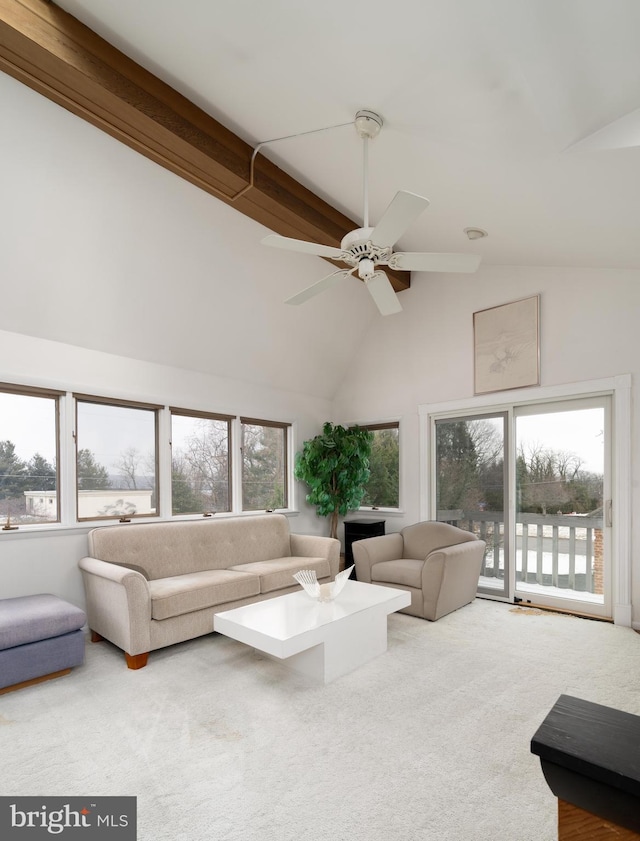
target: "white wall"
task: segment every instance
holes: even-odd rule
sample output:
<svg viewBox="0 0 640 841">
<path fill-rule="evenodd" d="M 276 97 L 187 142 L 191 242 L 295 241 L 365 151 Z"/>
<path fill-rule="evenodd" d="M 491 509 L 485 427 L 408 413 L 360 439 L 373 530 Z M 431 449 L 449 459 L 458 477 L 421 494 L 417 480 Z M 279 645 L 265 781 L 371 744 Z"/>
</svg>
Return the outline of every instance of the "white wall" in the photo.
<svg viewBox="0 0 640 841">
<path fill-rule="evenodd" d="M 541 295 L 541 385 L 550 386 L 632 373 L 634 385 L 640 374 L 640 272 L 608 269 L 487 267 L 470 276 L 414 274 L 411 290 L 400 294 L 403 312 L 374 323 L 362 343 L 358 359 L 352 364 L 336 395 L 334 411 L 338 420 L 366 422 L 394 416 L 402 418 L 402 483 L 403 517 L 389 519 L 387 531 L 395 531 L 419 519 L 420 458 L 418 405 L 466 399 L 473 405 L 473 312 L 536 294 Z M 635 621 L 640 622 L 640 517 L 636 517 L 632 529 L 632 595 Z M 632 405 L 632 513 L 640 510 L 640 460 L 636 443 L 640 438 L 640 416 Z"/>
<path fill-rule="evenodd" d="M 68 390 L 252 417 L 288 421 L 295 424 L 296 450 L 306 438 L 318 433 L 323 423 L 331 417 L 331 403 L 326 400 L 227 379 L 74 347 L 56 342 L 0 331 L 1 381 L 54 387 Z M 87 551 L 86 528 L 35 533 L 24 531 L 0 533 L 0 598 L 43 592 L 51 592 L 80 606 L 84 606 L 84 596 L 77 562 Z M 328 534 L 328 521 L 318 518 L 304 501 L 305 487 L 300 485 L 297 496 L 299 514 L 290 516 L 290 530 L 300 533 Z"/>
</svg>

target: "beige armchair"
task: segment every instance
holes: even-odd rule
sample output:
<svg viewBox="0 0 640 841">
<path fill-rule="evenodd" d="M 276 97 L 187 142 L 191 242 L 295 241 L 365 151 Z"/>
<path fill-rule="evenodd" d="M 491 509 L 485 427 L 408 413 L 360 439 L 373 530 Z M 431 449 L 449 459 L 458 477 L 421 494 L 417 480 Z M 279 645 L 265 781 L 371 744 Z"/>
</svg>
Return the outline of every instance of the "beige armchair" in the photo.
<svg viewBox="0 0 640 841">
<path fill-rule="evenodd" d="M 471 602 L 475 597 L 486 544 L 470 532 L 445 523 L 427 521 L 408 526 L 400 532 L 355 541 L 352 546 L 357 578 L 360 581 L 409 590 L 412 599 L 411 605 L 401 611 L 433 621 Z"/>
</svg>

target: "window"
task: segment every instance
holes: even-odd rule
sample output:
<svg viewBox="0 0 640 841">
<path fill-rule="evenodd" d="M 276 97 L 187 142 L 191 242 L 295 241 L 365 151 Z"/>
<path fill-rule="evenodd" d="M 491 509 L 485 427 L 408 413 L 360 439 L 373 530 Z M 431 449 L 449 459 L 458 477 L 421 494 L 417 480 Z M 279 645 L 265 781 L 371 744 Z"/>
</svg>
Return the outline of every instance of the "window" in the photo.
<svg viewBox="0 0 640 841">
<path fill-rule="evenodd" d="M 231 470 L 230 447 L 232 417 L 171 408 L 172 475 L 172 515 L 223 512 L 231 511 Z"/>
<path fill-rule="evenodd" d="M 55 522 L 59 520 L 58 490 L 58 400 L 61 392 L 6 386 L 0 386 L 0 519 L 4 526 L 19 527 L 25 525 Z"/>
<path fill-rule="evenodd" d="M 241 418 L 242 441 L 242 509 L 246 511 L 279 509 L 288 507 L 288 424 L 245 418 Z"/>
<path fill-rule="evenodd" d="M 120 403 L 76 395 L 76 457 L 78 520 L 106 518 L 126 518 L 157 515 L 158 490 L 157 485 L 157 410 L 161 407 L 130 403 Z"/>
<path fill-rule="evenodd" d="M 14 535 L 17 528 L 56 524 L 55 529 L 98 520 L 126 522 L 134 518 L 196 516 L 288 509 L 291 503 L 291 423 L 250 418 L 105 396 L 0 382 L 0 539 Z"/>
<path fill-rule="evenodd" d="M 372 433 L 372 443 L 370 461 L 370 467 L 371 475 L 366 487 L 361 507 L 369 508 L 399 508 L 399 421 L 387 423 L 361 426 Z"/>
</svg>

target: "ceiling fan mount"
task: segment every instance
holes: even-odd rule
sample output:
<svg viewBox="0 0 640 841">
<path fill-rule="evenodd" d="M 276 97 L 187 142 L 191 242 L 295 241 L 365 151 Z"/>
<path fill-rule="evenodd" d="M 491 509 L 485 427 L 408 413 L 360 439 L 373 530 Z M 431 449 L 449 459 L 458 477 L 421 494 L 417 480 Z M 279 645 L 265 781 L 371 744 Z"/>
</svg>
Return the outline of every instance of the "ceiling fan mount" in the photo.
<svg viewBox="0 0 640 841">
<path fill-rule="evenodd" d="M 383 120 L 381 116 L 374 112 L 366 109 L 362 109 L 357 112 L 355 117 L 354 124 L 359 137 L 362 139 L 373 139 L 379 135 L 383 125 Z"/>
<path fill-rule="evenodd" d="M 363 226 L 347 233 L 342 240 L 339 248 L 276 235 L 267 236 L 261 242 L 270 246 L 340 261 L 351 268 L 334 272 L 286 301 L 291 304 L 300 304 L 329 288 L 340 280 L 356 273 L 363 281 L 382 315 L 397 314 L 402 308 L 387 275 L 378 267 L 387 266 L 395 270 L 453 272 L 474 272 L 479 265 L 480 256 L 471 254 L 451 254 L 424 252 L 393 252 L 393 246 L 429 204 L 429 199 L 406 191 L 398 192 L 375 227 L 369 226 L 368 193 L 368 141 L 378 136 L 383 126 L 383 117 L 372 111 L 364 109 L 357 112 L 354 121 L 356 132 L 363 142 Z"/>
</svg>

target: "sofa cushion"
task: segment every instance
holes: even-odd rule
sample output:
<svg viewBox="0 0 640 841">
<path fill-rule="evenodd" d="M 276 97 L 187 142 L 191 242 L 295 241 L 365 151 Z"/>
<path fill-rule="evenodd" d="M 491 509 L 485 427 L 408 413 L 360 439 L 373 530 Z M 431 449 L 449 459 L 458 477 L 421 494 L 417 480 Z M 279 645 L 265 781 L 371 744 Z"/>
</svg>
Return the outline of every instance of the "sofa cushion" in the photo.
<svg viewBox="0 0 640 841">
<path fill-rule="evenodd" d="M 259 579 L 255 576 L 231 570 L 209 570 L 158 579 L 148 582 L 152 603 L 152 618 L 160 620 L 236 600 L 258 595 L 260 591 Z"/>
<path fill-rule="evenodd" d="M 396 560 L 380 562 L 373 565 L 371 571 L 371 577 L 372 583 L 379 582 L 383 582 L 393 584 L 397 584 L 420 589 L 422 586 L 422 573 L 424 565 L 424 560 L 408 559 L 400 559 Z"/>
<path fill-rule="evenodd" d="M 264 594 L 288 587 L 296 584 L 293 574 L 301 570 L 315 570 L 318 579 L 330 577 L 330 567 L 328 559 L 308 557 L 286 557 L 267 561 L 262 561 L 246 564 L 237 565 L 230 568 L 239 572 L 250 573 L 258 578 L 260 585 L 260 592 Z"/>
</svg>

